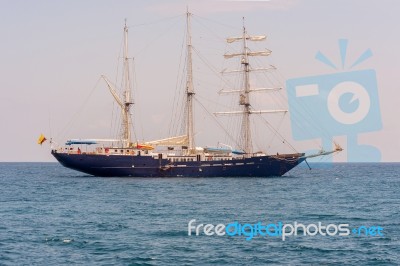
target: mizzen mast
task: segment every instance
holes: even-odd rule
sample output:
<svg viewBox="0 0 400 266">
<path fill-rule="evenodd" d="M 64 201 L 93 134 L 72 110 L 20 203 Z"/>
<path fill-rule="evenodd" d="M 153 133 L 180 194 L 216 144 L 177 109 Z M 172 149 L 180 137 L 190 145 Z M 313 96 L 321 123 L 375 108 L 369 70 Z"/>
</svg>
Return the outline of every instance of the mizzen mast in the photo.
<svg viewBox="0 0 400 266">
<path fill-rule="evenodd" d="M 131 128 L 132 124 L 130 110 L 131 105 L 133 105 L 133 102 L 131 98 L 131 87 L 130 72 L 128 52 L 128 27 L 125 19 L 124 32 L 124 38 L 123 61 L 123 89 L 124 87 L 123 95 L 123 99 L 119 96 L 115 88 L 107 78 L 103 75 L 102 77 L 105 81 L 111 93 L 119 106 L 120 106 L 122 114 L 122 128 L 121 137 L 124 143 L 124 147 L 129 147 L 131 142 Z"/>
<path fill-rule="evenodd" d="M 126 20 L 125 19 L 124 34 L 124 55 L 123 53 L 124 59 L 124 98 L 123 119 L 122 124 L 123 122 L 123 139 L 126 140 L 127 147 L 131 141 L 131 125 L 132 123 L 130 113 L 130 106 L 134 104 L 131 98 L 131 89 L 130 72 L 128 52 L 128 28 L 126 24 Z"/>
</svg>

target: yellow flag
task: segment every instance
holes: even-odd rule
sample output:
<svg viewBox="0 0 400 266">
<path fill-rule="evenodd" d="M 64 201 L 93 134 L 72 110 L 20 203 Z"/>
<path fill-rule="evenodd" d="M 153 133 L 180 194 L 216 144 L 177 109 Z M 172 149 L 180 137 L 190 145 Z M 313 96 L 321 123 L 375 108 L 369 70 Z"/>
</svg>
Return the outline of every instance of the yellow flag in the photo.
<svg viewBox="0 0 400 266">
<path fill-rule="evenodd" d="M 43 145 L 41 144 L 47 140 L 43 134 L 41 134 L 37 142 L 38 144 Z"/>
</svg>

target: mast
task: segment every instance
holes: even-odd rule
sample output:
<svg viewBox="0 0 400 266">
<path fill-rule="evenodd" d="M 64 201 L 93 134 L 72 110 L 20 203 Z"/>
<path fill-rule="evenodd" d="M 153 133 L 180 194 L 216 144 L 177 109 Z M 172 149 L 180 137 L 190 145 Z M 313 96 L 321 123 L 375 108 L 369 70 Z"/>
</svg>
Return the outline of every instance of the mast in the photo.
<svg viewBox="0 0 400 266">
<path fill-rule="evenodd" d="M 243 19 L 243 55 L 241 61 L 242 67 L 244 70 L 244 93 L 240 94 L 240 99 L 239 104 L 243 106 L 242 132 L 243 135 L 244 149 L 246 156 L 249 156 L 252 152 L 251 126 L 250 125 L 250 94 L 249 70 L 248 50 L 246 38 L 247 32 L 244 23 L 244 17 Z"/>
<path fill-rule="evenodd" d="M 242 148 L 247 158 L 251 157 L 253 152 L 250 116 L 252 114 L 276 113 L 279 112 L 287 112 L 287 110 L 253 110 L 250 101 L 250 95 L 252 92 L 280 90 L 282 88 L 251 88 L 250 83 L 250 72 L 259 71 L 267 71 L 277 69 L 273 66 L 269 66 L 268 68 L 251 68 L 249 60 L 249 57 L 260 56 L 269 56 L 272 52 L 267 49 L 260 51 L 250 51 L 247 45 L 247 41 L 264 41 L 267 37 L 263 35 L 248 35 L 246 29 L 243 17 L 243 31 L 242 36 L 226 38 L 228 43 L 232 43 L 238 41 L 242 41 L 242 51 L 238 53 L 223 54 L 226 59 L 237 57 L 240 57 L 241 63 L 241 69 L 239 70 L 224 71 L 221 73 L 232 73 L 237 72 L 242 73 L 243 77 L 241 88 L 237 90 L 219 91 L 222 93 L 239 93 L 239 105 L 242 109 L 239 111 L 232 111 L 216 112 L 217 115 L 235 115 L 242 114 L 241 134 Z"/>
<path fill-rule="evenodd" d="M 192 51 L 191 28 L 191 13 L 187 9 L 187 41 L 186 39 L 187 45 L 187 69 L 186 92 L 186 133 L 188 140 L 188 153 L 191 154 L 195 152 L 194 133 L 193 107 L 193 97 L 195 93 L 194 90 L 193 82 L 192 59 Z"/>
<path fill-rule="evenodd" d="M 130 79 L 129 70 L 128 43 L 128 28 L 126 24 L 126 20 L 125 18 L 124 35 L 124 54 L 123 52 L 124 62 L 123 64 L 124 68 L 124 105 L 122 110 L 123 118 L 122 124 L 123 131 L 122 135 L 126 146 L 128 147 L 131 141 L 131 125 L 132 123 L 130 113 L 130 107 L 133 103 L 131 97 L 131 84 Z"/>
<path fill-rule="evenodd" d="M 121 138 L 124 144 L 124 147 L 129 147 L 131 142 L 131 127 L 132 123 L 131 119 L 130 110 L 131 105 L 133 105 L 133 102 L 131 98 L 131 84 L 129 71 L 130 69 L 129 65 L 128 48 L 128 27 L 125 19 L 124 32 L 124 38 L 123 61 L 123 90 L 124 88 L 122 100 L 117 91 L 110 81 L 103 75 L 102 77 L 105 81 L 111 93 L 119 106 L 120 106 L 122 114 L 122 123 Z"/>
</svg>

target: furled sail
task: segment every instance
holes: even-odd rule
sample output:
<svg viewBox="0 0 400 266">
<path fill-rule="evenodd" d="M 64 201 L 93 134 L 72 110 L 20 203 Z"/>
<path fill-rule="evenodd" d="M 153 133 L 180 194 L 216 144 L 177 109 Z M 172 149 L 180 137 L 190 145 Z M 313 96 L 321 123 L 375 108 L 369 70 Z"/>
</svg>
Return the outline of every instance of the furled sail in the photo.
<svg viewBox="0 0 400 266">
<path fill-rule="evenodd" d="M 270 88 L 252 88 L 248 91 L 253 92 L 270 91 L 275 91 L 283 89 L 280 87 L 272 87 Z M 221 94 L 236 93 L 242 93 L 246 90 L 242 89 L 240 90 L 221 90 L 217 93 Z"/>
<path fill-rule="evenodd" d="M 145 144 L 149 145 L 160 146 L 173 146 L 188 145 L 188 139 L 187 135 L 180 135 L 182 136 L 177 136 L 163 139 L 145 142 Z"/>
<path fill-rule="evenodd" d="M 246 153 L 245 152 L 238 150 L 234 150 L 230 148 L 211 147 L 210 147 L 205 147 L 204 150 L 205 152 L 210 153 L 232 153 L 237 155 L 241 155 Z"/>
<path fill-rule="evenodd" d="M 215 115 L 228 115 L 247 114 L 256 114 L 273 113 L 285 113 L 289 111 L 285 109 L 277 109 L 275 110 L 251 110 L 247 111 L 243 110 L 239 111 L 230 111 L 214 112 Z"/>
<path fill-rule="evenodd" d="M 247 56 L 267 56 L 271 54 L 271 51 L 267 49 L 262 51 L 257 51 L 251 52 L 251 51 L 246 53 Z M 242 53 L 234 53 L 232 54 L 224 54 L 224 58 L 228 59 L 231 58 L 238 56 L 243 56 L 246 54 Z"/>
<path fill-rule="evenodd" d="M 266 39 L 266 36 L 262 35 L 258 35 L 260 36 L 248 36 L 247 35 L 246 40 L 255 41 L 262 41 Z M 230 43 L 234 43 L 232 42 L 243 40 L 243 37 L 229 37 L 231 38 L 227 38 L 227 42 Z"/>
<path fill-rule="evenodd" d="M 276 67 L 272 65 L 268 66 L 270 67 L 264 68 L 249 68 L 249 71 L 253 72 L 258 71 L 267 71 L 276 70 Z M 223 74 L 227 74 L 239 72 L 243 72 L 244 71 L 243 69 L 231 70 L 224 69 L 224 70 L 219 73 Z"/>
</svg>

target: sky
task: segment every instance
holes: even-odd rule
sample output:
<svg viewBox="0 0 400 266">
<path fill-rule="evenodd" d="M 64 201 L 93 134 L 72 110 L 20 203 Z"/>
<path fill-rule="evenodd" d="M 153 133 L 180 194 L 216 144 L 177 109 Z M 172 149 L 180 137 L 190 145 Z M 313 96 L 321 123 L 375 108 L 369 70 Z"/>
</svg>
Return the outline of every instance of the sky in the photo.
<svg viewBox="0 0 400 266">
<path fill-rule="evenodd" d="M 129 50 L 134 62 L 134 114 L 135 136 L 142 141 L 167 137 L 171 133 L 170 126 L 177 112 L 173 112 L 177 93 L 178 73 L 182 72 L 181 57 L 185 26 L 185 14 L 187 6 L 193 14 L 193 45 L 195 49 L 194 63 L 205 63 L 212 65 L 214 70 L 222 70 L 226 65 L 222 56 L 226 52 L 235 50 L 222 41 L 226 37 L 240 35 L 244 17 L 248 33 L 268 35 L 267 42 L 259 46 L 273 51 L 268 62 L 277 66 L 283 87 L 289 79 L 335 74 L 356 70 L 373 70 L 376 74 L 378 115 L 372 123 L 382 124 L 378 129 L 355 132 L 343 132 L 334 138 L 345 150 L 350 141 L 347 136 L 351 134 L 359 145 L 370 145 L 381 151 L 377 161 L 392 162 L 400 161 L 400 125 L 398 118 L 400 87 L 398 80 L 400 65 L 400 36 L 396 27 L 400 24 L 400 1 L 391 0 L 374 1 L 364 0 L 325 0 L 219 1 L 215 0 L 195 1 L 184 0 L 122 1 L 87 0 L 83 1 L 12 1 L 0 0 L 0 86 L 1 90 L 0 111 L 2 149 L 0 153 L 0 161 L 7 162 L 53 161 L 48 142 L 40 146 L 35 142 L 41 133 L 61 144 L 68 138 L 107 138 L 114 134 L 116 107 L 110 94 L 100 76 L 104 74 L 112 80 L 116 79 L 121 70 L 118 66 L 124 21 L 128 20 L 130 44 Z M 216 100 L 222 81 L 206 71 L 207 67 L 194 65 L 196 96 L 214 111 L 226 100 Z M 199 108 L 196 112 L 196 136 L 198 145 L 216 145 L 218 141 L 225 141 L 222 133 L 211 133 L 218 128 Z M 373 55 L 350 71 L 347 65 L 333 69 L 315 58 L 318 50 L 338 66 L 342 65 L 338 43 L 339 39 L 348 39 L 346 63 L 353 62 L 369 48 Z M 280 127 L 286 139 L 300 151 L 308 150 L 308 145 L 318 146 L 319 139 L 298 141 L 292 133 L 290 119 L 286 119 Z M 255 140 L 257 147 L 263 148 L 263 142 L 268 136 L 257 130 Z M 255 103 L 274 105 L 261 95 Z M 344 151 L 336 161 L 346 161 L 351 156 Z M 275 152 L 273 145 L 268 147 L 271 151 Z M 371 160 L 366 153 L 365 161 Z M 271 118 L 279 123 L 281 119 Z"/>
</svg>

